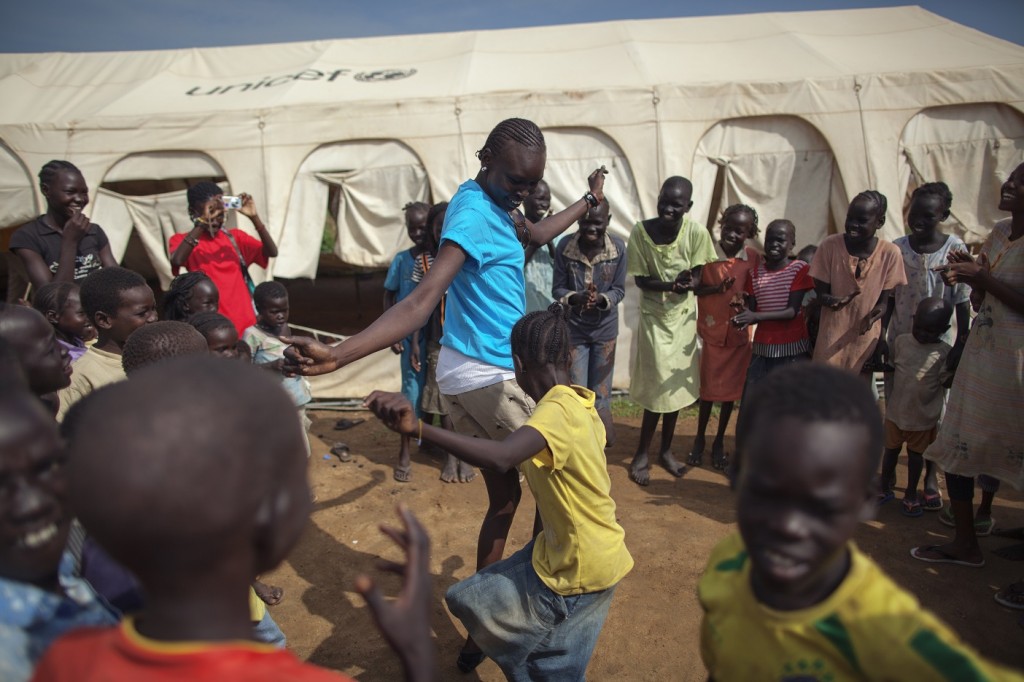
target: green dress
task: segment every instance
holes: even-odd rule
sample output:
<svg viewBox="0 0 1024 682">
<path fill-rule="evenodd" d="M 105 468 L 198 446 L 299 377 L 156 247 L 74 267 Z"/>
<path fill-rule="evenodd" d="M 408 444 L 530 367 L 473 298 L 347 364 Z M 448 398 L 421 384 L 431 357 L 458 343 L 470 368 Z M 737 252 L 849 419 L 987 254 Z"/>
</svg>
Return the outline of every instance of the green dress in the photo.
<svg viewBox="0 0 1024 682">
<path fill-rule="evenodd" d="M 641 290 L 639 325 L 631 374 L 630 398 L 647 410 L 656 413 L 672 413 L 695 402 L 699 396 L 699 360 L 697 353 L 696 301 L 692 291 L 682 294 Z M 664 281 L 673 281 L 679 272 L 717 260 L 710 233 L 703 225 L 685 216 L 675 241 L 657 246 L 639 221 L 633 228 L 627 248 L 627 275 L 651 277 Z"/>
</svg>

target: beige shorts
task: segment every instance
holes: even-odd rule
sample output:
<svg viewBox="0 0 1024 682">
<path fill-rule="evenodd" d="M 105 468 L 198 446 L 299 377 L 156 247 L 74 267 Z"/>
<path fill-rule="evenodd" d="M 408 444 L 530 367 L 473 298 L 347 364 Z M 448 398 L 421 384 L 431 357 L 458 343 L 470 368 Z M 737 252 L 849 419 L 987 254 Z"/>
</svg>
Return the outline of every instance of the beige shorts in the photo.
<svg viewBox="0 0 1024 682">
<path fill-rule="evenodd" d="M 500 441 L 523 425 L 532 414 L 535 403 L 520 387 L 514 380 L 508 380 L 456 395 L 443 394 L 455 431 L 460 434 Z"/>
</svg>

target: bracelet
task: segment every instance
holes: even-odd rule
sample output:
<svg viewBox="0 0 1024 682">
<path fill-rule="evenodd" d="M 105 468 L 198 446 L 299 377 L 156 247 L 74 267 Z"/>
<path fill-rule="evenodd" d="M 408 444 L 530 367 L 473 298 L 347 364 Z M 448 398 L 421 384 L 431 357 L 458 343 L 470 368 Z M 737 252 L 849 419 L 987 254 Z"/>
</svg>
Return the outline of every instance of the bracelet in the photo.
<svg viewBox="0 0 1024 682">
<path fill-rule="evenodd" d="M 590 191 L 587 191 L 582 197 L 591 208 L 594 208 L 600 205 L 601 201 Z"/>
<path fill-rule="evenodd" d="M 186 236 L 183 241 L 188 244 L 194 248 L 198 246 L 199 242 L 195 237 L 190 236 Z"/>
<path fill-rule="evenodd" d="M 417 446 L 421 446 L 422 444 L 422 439 L 423 423 L 422 419 L 418 419 L 419 425 L 419 432 L 417 442 Z"/>
</svg>

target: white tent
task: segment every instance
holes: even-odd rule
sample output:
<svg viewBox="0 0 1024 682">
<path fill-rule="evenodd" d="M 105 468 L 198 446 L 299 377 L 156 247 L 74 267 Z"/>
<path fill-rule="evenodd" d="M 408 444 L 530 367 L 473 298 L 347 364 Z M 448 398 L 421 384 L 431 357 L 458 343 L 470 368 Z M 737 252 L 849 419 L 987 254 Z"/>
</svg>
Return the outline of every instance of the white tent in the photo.
<svg viewBox="0 0 1024 682">
<path fill-rule="evenodd" d="M 473 155 L 494 123 L 509 116 L 529 117 L 544 128 L 549 148 L 547 175 L 557 207 L 579 198 L 587 170 L 604 162 L 611 170 L 607 185 L 615 232 L 625 237 L 635 220 L 653 214 L 659 182 L 671 174 L 689 175 L 696 181 L 694 216 L 704 221 L 735 200 L 759 207 L 764 222 L 783 215 L 797 223 L 800 243 L 815 242 L 842 223 L 846 201 L 860 190 L 876 187 L 891 198 L 885 237 L 902 233 L 901 199 L 914 183 L 942 179 L 954 189 L 955 229 L 977 243 L 995 219 L 996 190 L 1005 172 L 1024 157 L 1024 49 L 914 7 L 653 20 L 237 47 L 122 53 L 0 55 L 0 225 L 10 227 L 43 209 L 33 175 L 50 158 L 66 158 L 80 166 L 93 189 L 112 181 L 223 177 L 234 189 L 252 192 L 282 251 L 263 276 L 315 277 L 330 183 L 342 187 L 336 253 L 351 265 L 384 266 L 403 243 L 399 208 L 410 199 L 447 198 L 476 170 Z M 91 210 L 122 251 L 134 226 L 162 278 L 167 278 L 165 238 L 183 226 L 184 203 L 180 196 L 127 197 L 103 190 Z M 320 395 L 360 395 L 373 385 L 395 385 L 397 363 L 369 361 L 317 384 Z M 635 291 L 627 299 L 615 384 L 628 386 L 629 347 L 636 314 Z"/>
</svg>

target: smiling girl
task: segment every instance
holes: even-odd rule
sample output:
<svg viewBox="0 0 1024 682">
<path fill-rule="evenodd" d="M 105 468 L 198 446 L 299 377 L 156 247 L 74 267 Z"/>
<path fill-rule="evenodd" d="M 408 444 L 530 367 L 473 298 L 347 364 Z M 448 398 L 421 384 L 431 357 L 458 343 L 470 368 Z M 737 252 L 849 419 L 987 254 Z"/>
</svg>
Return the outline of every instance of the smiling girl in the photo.
<svg viewBox="0 0 1024 682">
<path fill-rule="evenodd" d="M 810 276 L 814 279 L 816 291 L 822 307 L 818 336 L 814 350 L 813 360 L 861 373 L 867 378 L 872 375 L 864 366 L 888 356 L 884 326 L 888 321 L 887 309 L 891 309 L 893 289 L 907 282 L 899 249 L 890 242 L 877 238 L 876 231 L 884 225 L 887 202 L 885 196 L 873 189 L 857 194 L 848 209 L 844 234 L 830 236 L 822 241 L 810 267 Z"/>
</svg>

